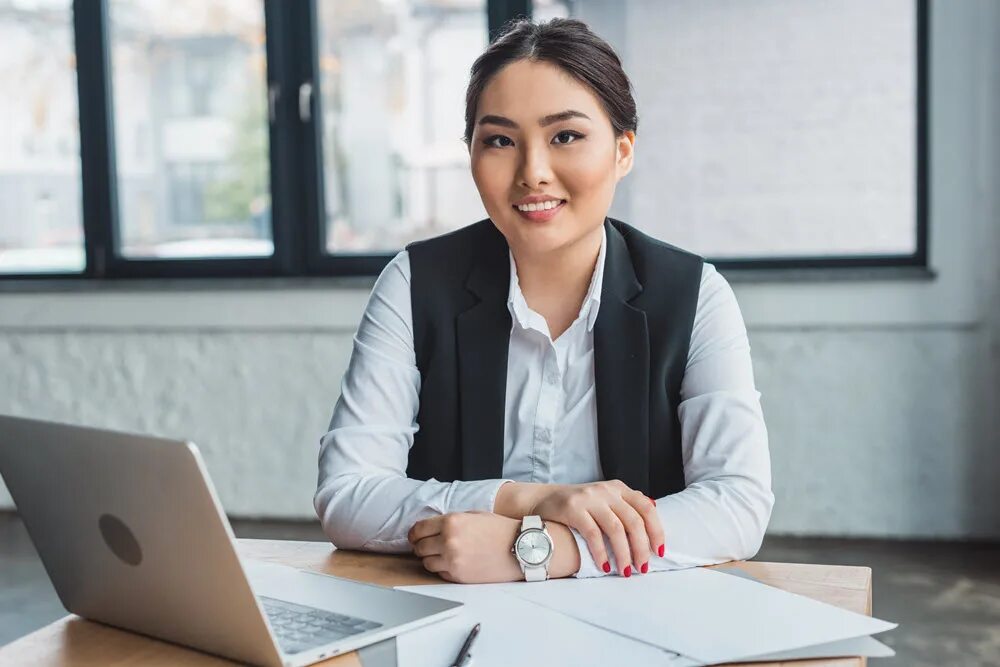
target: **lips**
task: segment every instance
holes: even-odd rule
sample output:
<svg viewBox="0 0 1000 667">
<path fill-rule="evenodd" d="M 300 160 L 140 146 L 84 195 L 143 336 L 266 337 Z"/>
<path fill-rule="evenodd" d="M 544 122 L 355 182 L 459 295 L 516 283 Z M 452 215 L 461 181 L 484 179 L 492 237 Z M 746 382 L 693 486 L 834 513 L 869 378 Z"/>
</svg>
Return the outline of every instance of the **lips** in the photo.
<svg viewBox="0 0 1000 667">
<path fill-rule="evenodd" d="M 564 208 L 566 201 L 562 199 L 559 204 L 553 208 L 541 210 L 529 211 L 522 211 L 515 206 L 512 207 L 521 217 L 533 222 L 546 222 L 552 219 Z"/>
</svg>

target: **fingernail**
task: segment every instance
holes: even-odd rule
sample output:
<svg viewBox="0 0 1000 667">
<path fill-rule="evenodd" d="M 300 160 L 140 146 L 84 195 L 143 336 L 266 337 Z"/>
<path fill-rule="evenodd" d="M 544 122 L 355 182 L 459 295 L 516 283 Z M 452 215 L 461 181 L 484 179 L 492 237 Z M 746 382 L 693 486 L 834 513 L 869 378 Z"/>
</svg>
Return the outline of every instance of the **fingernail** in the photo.
<svg viewBox="0 0 1000 667">
<path fill-rule="evenodd" d="M 611 569 L 610 563 L 606 561 L 603 565 L 602 568 L 605 573 L 610 573 Z"/>
<path fill-rule="evenodd" d="M 641 566 L 640 570 L 642 574 L 646 574 L 648 571 L 648 563 L 649 562 L 645 563 Z"/>
<path fill-rule="evenodd" d="M 627 566 L 626 566 L 623 572 L 623 576 L 627 578 L 631 576 L 631 566 L 629 565 Z"/>
<path fill-rule="evenodd" d="M 663 557 L 664 555 L 665 549 L 665 545 L 661 544 L 658 549 L 658 553 L 659 557 Z"/>
<path fill-rule="evenodd" d="M 650 497 L 651 502 L 656 506 L 656 500 L 654 498 Z"/>
</svg>

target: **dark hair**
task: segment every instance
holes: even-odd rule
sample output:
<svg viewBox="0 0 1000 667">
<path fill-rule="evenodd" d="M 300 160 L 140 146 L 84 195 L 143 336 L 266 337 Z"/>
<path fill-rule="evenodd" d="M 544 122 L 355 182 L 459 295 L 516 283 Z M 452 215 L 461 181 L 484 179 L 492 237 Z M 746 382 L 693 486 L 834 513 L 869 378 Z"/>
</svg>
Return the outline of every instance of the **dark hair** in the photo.
<svg viewBox="0 0 1000 667">
<path fill-rule="evenodd" d="M 628 130 L 636 131 L 638 120 L 631 84 L 622 67 L 621 60 L 610 45 L 590 30 L 584 22 L 572 19 L 555 18 L 543 23 L 535 23 L 527 19 L 519 19 L 508 24 L 503 32 L 474 62 L 466 95 L 465 128 L 464 142 L 471 143 L 478 103 L 482 93 L 489 81 L 505 66 L 520 60 L 552 63 L 591 89 L 600 100 L 617 136 Z"/>
</svg>

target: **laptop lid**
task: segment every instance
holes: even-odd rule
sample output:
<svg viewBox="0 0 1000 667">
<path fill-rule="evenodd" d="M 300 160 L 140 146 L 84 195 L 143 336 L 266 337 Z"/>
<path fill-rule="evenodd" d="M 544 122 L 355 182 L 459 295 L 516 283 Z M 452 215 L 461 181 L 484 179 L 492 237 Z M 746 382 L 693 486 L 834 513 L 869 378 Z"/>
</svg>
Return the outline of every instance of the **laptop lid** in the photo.
<svg viewBox="0 0 1000 667">
<path fill-rule="evenodd" d="M 0 415 L 0 471 L 65 609 L 86 618 L 246 662 L 278 666 L 283 662 L 234 548 L 233 535 L 196 447 L 193 443 Z"/>
</svg>

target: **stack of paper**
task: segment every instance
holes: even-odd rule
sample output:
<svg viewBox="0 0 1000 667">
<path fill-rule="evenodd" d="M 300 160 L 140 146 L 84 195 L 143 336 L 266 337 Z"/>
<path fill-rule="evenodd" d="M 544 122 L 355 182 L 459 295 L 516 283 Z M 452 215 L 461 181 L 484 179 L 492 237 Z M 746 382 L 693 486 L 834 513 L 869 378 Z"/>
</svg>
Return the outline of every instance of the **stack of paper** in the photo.
<svg viewBox="0 0 1000 667">
<path fill-rule="evenodd" d="M 869 636 L 897 625 L 845 610 L 740 577 L 700 568 L 645 575 L 641 578 L 563 579 L 534 584 L 446 585 L 405 587 L 420 593 L 464 602 L 465 606 L 458 616 L 397 638 L 398 667 L 450 665 L 473 624 L 482 623 L 482 630 L 473 650 L 476 666 L 507 665 L 528 659 L 539 664 L 646 664 L 682 667 L 732 662 L 857 655 L 876 656 L 892 655 L 892 651 Z"/>
</svg>

